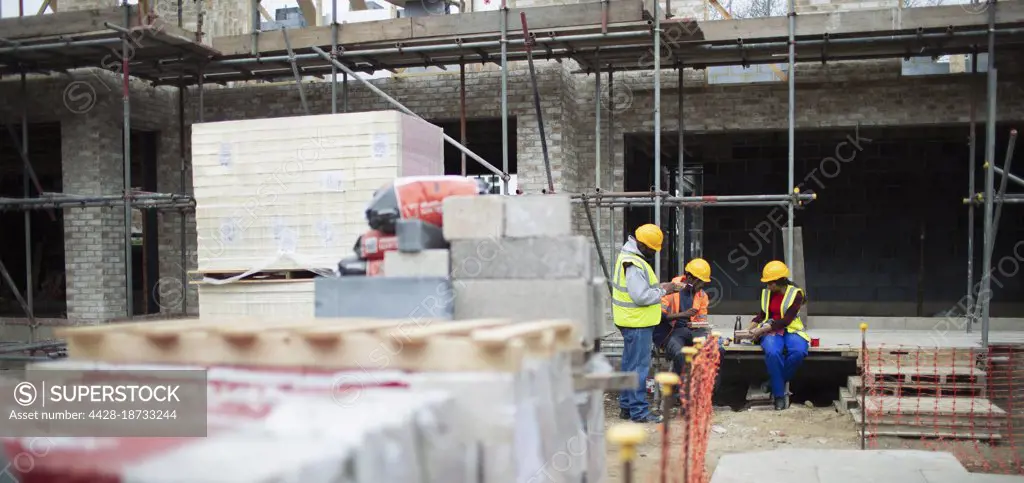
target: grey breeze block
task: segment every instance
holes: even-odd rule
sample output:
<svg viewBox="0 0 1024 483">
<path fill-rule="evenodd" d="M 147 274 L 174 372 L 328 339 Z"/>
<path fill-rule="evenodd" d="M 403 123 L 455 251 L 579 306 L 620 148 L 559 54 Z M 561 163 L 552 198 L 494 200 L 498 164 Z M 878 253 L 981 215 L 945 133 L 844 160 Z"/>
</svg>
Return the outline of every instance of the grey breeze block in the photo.
<svg viewBox="0 0 1024 483">
<path fill-rule="evenodd" d="M 575 321 L 577 329 L 577 335 L 589 347 L 594 337 L 596 316 L 603 313 L 600 300 L 596 300 L 598 292 L 594 288 L 595 283 L 604 283 L 602 279 L 579 278 L 560 280 L 526 280 L 462 279 L 454 282 L 455 298 L 455 320 L 487 318 L 501 318 L 518 321 L 562 319 Z"/>
<path fill-rule="evenodd" d="M 434 319 L 451 320 L 454 315 L 454 296 L 451 280 L 446 277 L 319 277 L 314 281 L 315 299 L 315 317 L 352 317 Z"/>
<path fill-rule="evenodd" d="M 592 253 L 594 249 L 589 239 L 583 236 L 564 236 L 560 237 L 511 238 L 476 240 L 456 240 L 451 243 L 451 252 L 452 260 L 458 261 L 451 273 L 454 279 L 565 279 L 590 278 L 592 274 Z"/>
<path fill-rule="evenodd" d="M 446 240 L 501 238 L 504 234 L 504 202 L 506 197 L 495 195 L 481 195 L 477 196 L 452 196 L 444 199 L 442 204 L 443 216 L 443 235 Z"/>
<path fill-rule="evenodd" d="M 412 253 L 406 253 L 399 251 L 386 252 L 384 259 L 384 269 L 383 273 L 385 277 L 446 277 L 450 274 L 449 255 L 449 249 L 428 249 Z"/>
<path fill-rule="evenodd" d="M 398 250 L 402 252 L 419 252 L 425 250 L 447 248 L 448 245 L 444 238 L 441 228 L 417 219 L 404 219 L 396 221 L 396 234 L 398 241 Z"/>
<path fill-rule="evenodd" d="M 508 197 L 505 202 L 505 225 L 504 232 L 505 236 L 514 238 L 533 237 L 549 237 L 568 236 L 572 234 L 572 209 L 569 195 L 552 194 L 554 195 L 524 195 Z"/>
</svg>

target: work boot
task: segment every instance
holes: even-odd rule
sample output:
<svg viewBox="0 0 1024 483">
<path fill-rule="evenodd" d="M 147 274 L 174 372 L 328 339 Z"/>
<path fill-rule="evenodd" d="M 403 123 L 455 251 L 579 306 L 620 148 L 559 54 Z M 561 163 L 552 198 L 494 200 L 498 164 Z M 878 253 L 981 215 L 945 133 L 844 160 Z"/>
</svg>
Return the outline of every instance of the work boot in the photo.
<svg viewBox="0 0 1024 483">
<path fill-rule="evenodd" d="M 783 410 L 787 409 L 787 402 L 785 397 L 774 397 L 774 410 Z"/>
<path fill-rule="evenodd" d="M 620 408 L 619 418 L 623 420 L 629 420 L 631 419 L 629 410 L 624 408 Z"/>
<path fill-rule="evenodd" d="M 664 417 L 660 415 L 656 415 L 652 413 L 653 414 L 649 414 L 645 417 L 632 420 L 633 422 L 638 423 L 659 423 L 663 422 Z"/>
</svg>

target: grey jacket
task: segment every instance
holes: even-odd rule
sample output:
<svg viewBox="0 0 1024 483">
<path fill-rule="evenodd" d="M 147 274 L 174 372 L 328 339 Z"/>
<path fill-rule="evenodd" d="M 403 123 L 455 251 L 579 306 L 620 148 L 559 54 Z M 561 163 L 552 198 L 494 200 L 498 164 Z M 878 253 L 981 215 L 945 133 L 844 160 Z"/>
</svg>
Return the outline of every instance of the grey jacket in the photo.
<svg viewBox="0 0 1024 483">
<path fill-rule="evenodd" d="M 629 295 L 633 302 L 640 306 L 660 305 L 662 297 L 667 294 L 659 285 L 656 281 L 649 280 L 647 272 L 640 267 L 630 265 L 625 271 L 626 277 L 626 288 Z M 622 247 L 622 251 L 643 258 L 643 256 L 639 249 L 635 238 L 631 236 Z"/>
</svg>

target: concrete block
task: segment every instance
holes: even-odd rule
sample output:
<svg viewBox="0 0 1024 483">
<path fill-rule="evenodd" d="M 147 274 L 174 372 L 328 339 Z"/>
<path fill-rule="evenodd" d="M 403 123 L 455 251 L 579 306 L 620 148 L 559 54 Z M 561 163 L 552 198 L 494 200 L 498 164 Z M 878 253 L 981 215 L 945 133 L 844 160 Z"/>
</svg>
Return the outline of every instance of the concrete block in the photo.
<svg viewBox="0 0 1024 483">
<path fill-rule="evenodd" d="M 518 321 L 553 319 L 573 320 L 577 325 L 577 336 L 582 340 L 593 339 L 591 319 L 594 293 L 591 279 L 581 279 L 561 280 L 511 280 L 471 279 L 459 280 L 454 283 L 455 295 L 455 319 L 502 318 Z"/>
<path fill-rule="evenodd" d="M 569 196 L 565 195 L 525 195 L 521 196 L 508 197 L 505 204 L 505 223 L 504 232 L 506 237 L 551 237 L 571 235 L 572 217 L 572 208 Z"/>
<path fill-rule="evenodd" d="M 452 259 L 462 261 L 451 273 L 454 279 L 564 279 L 587 278 L 591 277 L 591 254 L 593 247 L 588 238 L 581 236 L 564 236 L 559 237 L 525 238 L 508 238 L 481 240 L 456 240 L 451 242 L 451 251 Z"/>
<path fill-rule="evenodd" d="M 407 253 L 396 251 L 385 253 L 384 264 L 384 277 L 447 277 L 450 272 L 449 250 L 443 249 L 429 249 L 413 253 Z"/>
<path fill-rule="evenodd" d="M 442 207 L 444 218 L 443 235 L 446 240 L 499 238 L 504 235 L 505 201 L 508 197 L 493 195 L 483 195 L 479 196 L 454 196 L 444 199 Z"/>
<path fill-rule="evenodd" d="M 450 320 L 453 318 L 454 299 L 451 281 L 446 277 L 393 278 L 389 277 L 323 277 L 315 279 L 315 317 L 356 317 L 389 318 L 432 319 Z"/>
<path fill-rule="evenodd" d="M 404 252 L 410 253 L 430 249 L 440 249 L 447 248 L 448 245 L 444 238 L 442 229 L 436 226 L 418 219 L 403 219 L 396 222 L 396 235 L 398 239 L 398 250 Z"/>
<path fill-rule="evenodd" d="M 603 336 L 612 329 L 608 323 L 606 315 L 606 307 L 610 307 L 610 296 L 606 279 L 602 277 L 597 277 L 591 282 L 593 315 L 592 316 L 595 338 L 599 338 Z"/>
</svg>

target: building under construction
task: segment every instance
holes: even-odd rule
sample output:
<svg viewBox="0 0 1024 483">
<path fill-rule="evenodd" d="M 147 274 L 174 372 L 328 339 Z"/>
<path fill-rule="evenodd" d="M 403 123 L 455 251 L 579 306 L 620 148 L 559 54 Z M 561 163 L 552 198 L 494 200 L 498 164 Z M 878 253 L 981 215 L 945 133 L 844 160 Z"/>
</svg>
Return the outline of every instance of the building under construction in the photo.
<svg viewBox="0 0 1024 483">
<path fill-rule="evenodd" d="M 440 4 L 400 2 L 412 15 L 386 20 L 260 31 L 262 5 L 246 0 L 153 0 L 125 5 L 106 0 L 47 0 L 42 11 L 5 12 L 0 24 L 0 156 L 3 160 L 3 308 L 9 339 L 28 340 L 28 327 L 97 322 L 155 313 L 196 312 L 196 291 L 187 283 L 197 245 L 190 165 L 190 127 L 193 123 L 389 109 L 408 111 L 445 128 L 447 173 L 486 176 L 505 193 L 512 174 L 523 193 L 576 193 L 576 231 L 595 238 L 606 269 L 626 235 L 641 223 L 656 222 L 669 234 L 657 268 L 666 281 L 691 256 L 701 255 L 713 264 L 713 315 L 754 312 L 762 264 L 774 258 L 788 261 L 811 296 L 810 327 L 818 316 L 925 317 L 954 314 L 958 332 L 1010 329 L 1024 313 L 1024 236 L 1019 177 L 1012 176 L 1013 130 L 1024 117 L 1021 46 L 1024 41 L 1024 1 L 908 8 L 891 0 L 796 0 L 789 15 L 736 19 L 715 0 L 565 2 L 558 0 L 478 1 L 454 11 Z M 325 16 L 308 1 L 299 5 L 319 19 Z M 390 77 L 364 80 L 362 74 L 388 71 Z"/>
</svg>

